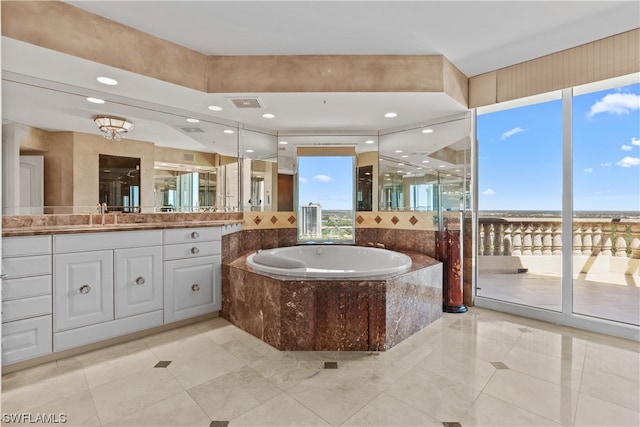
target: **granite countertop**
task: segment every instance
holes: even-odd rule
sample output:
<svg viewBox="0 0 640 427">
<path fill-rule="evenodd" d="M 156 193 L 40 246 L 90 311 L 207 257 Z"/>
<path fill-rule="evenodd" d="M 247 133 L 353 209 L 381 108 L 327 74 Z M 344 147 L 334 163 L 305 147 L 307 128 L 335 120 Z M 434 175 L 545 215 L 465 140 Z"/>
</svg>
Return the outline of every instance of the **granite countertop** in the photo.
<svg viewBox="0 0 640 427">
<path fill-rule="evenodd" d="M 243 224 L 243 220 L 224 219 L 224 220 L 183 221 L 167 222 L 149 222 L 112 224 L 95 224 L 37 225 L 9 228 L 2 228 L 2 237 L 26 236 L 58 234 L 85 233 L 146 230 L 167 229 L 198 227 L 219 227 L 234 224 Z"/>
</svg>

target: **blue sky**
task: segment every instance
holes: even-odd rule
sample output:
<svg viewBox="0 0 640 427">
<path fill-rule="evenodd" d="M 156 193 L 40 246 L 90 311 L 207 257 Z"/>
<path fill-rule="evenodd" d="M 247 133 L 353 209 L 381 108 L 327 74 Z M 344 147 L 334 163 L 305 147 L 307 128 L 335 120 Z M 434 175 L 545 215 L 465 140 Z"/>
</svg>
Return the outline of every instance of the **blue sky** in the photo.
<svg viewBox="0 0 640 427">
<path fill-rule="evenodd" d="M 353 210 L 353 192 L 354 166 L 352 157 L 342 157 L 329 156 L 325 157 L 298 157 L 298 174 L 299 188 L 298 201 L 299 205 L 307 205 L 311 202 L 321 204 L 323 209 L 332 210 Z"/>
<path fill-rule="evenodd" d="M 562 145 L 561 101 L 557 100 L 478 116 L 479 166 L 479 210 L 560 210 L 562 191 Z M 640 83 L 625 87 L 575 96 L 573 102 L 573 174 L 574 210 L 640 210 Z"/>
</svg>

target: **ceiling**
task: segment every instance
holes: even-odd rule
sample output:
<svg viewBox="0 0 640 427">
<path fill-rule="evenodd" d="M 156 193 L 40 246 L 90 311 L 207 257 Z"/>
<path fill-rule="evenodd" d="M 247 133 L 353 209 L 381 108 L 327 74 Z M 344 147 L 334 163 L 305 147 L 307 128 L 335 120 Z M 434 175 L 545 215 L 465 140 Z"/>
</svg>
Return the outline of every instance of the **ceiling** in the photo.
<svg viewBox="0 0 640 427">
<path fill-rule="evenodd" d="M 72 5 L 208 55 L 411 54 L 443 54 L 467 76 L 476 75 L 633 29 L 639 27 L 640 1 L 325 1 L 237 1 L 66 1 Z M 273 134 L 312 133 L 317 132 L 350 135 L 375 135 L 377 131 L 428 122 L 438 118 L 464 113 L 466 108 L 442 93 L 300 93 L 208 94 L 2 37 L 3 100 L 3 122 L 14 121 L 49 130 L 71 130 L 90 133 L 99 133 L 91 118 L 97 112 L 125 116 L 136 124 L 130 138 L 152 141 L 157 145 L 234 155 L 237 135 L 222 134 L 222 130 L 238 124 Z M 258 111 L 234 108 L 228 98 L 247 95 L 258 96 L 265 107 Z M 94 78 L 105 74 L 118 79 L 119 85 L 110 87 L 101 85 Z M 87 95 L 105 99 L 107 103 L 97 106 L 86 101 Z M 214 104 L 223 106 L 225 110 L 214 113 L 205 107 Z M 382 117 L 389 110 L 399 114 L 393 120 Z M 274 119 L 261 118 L 263 112 L 276 114 Z M 197 124 L 186 123 L 186 118 L 201 119 Z M 195 127 L 203 132 L 190 132 Z"/>
</svg>

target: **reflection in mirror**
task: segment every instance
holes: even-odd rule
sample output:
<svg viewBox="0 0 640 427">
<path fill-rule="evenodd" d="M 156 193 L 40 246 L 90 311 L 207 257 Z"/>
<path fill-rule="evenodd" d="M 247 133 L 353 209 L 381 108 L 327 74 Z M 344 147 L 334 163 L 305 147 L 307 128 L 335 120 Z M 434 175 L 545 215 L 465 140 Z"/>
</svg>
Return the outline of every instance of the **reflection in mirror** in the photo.
<svg viewBox="0 0 640 427">
<path fill-rule="evenodd" d="M 379 148 L 380 210 L 419 211 L 435 211 L 441 216 L 439 211 L 460 211 L 471 207 L 466 206 L 469 197 L 470 159 L 470 144 L 471 120 L 469 114 L 465 114 L 444 118 L 409 128 L 389 130 L 381 133 L 379 140 Z"/>
<path fill-rule="evenodd" d="M 277 136 L 269 131 L 240 129 L 240 146 L 239 150 L 242 161 L 242 211 L 271 211 L 276 210 L 278 197 L 278 173 Z"/>
<path fill-rule="evenodd" d="M 99 154 L 99 197 L 98 201 L 99 205 L 98 212 L 105 213 L 108 211 L 131 212 L 139 212 L 141 203 L 140 196 L 140 158 L 114 156 Z"/>
<path fill-rule="evenodd" d="M 129 197 L 128 212 L 135 206 L 142 212 L 166 211 L 170 204 L 178 207 L 178 191 L 171 197 L 169 171 L 173 171 L 176 184 L 178 175 L 198 173 L 198 177 L 187 175 L 181 178 L 190 200 L 182 196 L 180 203 L 187 211 L 206 210 L 234 211 L 239 209 L 238 136 L 237 123 L 164 105 L 154 104 L 94 89 L 88 89 L 40 79 L 3 70 L 2 82 L 3 104 L 2 172 L 3 173 L 3 214 L 64 213 L 82 213 L 95 212 L 97 202 L 107 196 L 109 209 L 118 205 L 125 212 L 124 196 Z M 107 190 L 119 177 L 106 177 L 99 163 L 100 156 L 139 158 L 139 192 L 111 194 Z M 121 142 L 104 139 L 92 118 L 96 114 L 120 115 L 136 125 Z M 43 161 L 43 174 L 21 174 L 21 156 L 40 156 Z M 39 184 L 43 194 L 41 198 L 21 196 L 22 186 L 32 188 L 35 195 Z M 163 184 L 154 185 L 157 170 L 165 171 L 157 181 L 168 180 Z M 88 102 L 87 97 L 103 99 L 102 105 Z M 131 205 L 133 196 L 140 200 Z M 186 190 L 191 181 L 192 190 Z"/>
</svg>

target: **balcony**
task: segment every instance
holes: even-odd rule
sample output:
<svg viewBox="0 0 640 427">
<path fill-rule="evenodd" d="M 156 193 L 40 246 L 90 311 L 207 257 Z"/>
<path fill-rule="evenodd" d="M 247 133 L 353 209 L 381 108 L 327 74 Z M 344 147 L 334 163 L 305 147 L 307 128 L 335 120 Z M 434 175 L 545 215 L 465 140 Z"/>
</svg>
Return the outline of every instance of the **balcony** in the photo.
<svg viewBox="0 0 640 427">
<path fill-rule="evenodd" d="M 559 218 L 481 218 L 479 222 L 479 231 L 477 295 L 485 297 L 557 311 L 561 311 L 562 239 L 561 222 Z M 633 324 L 640 324 L 640 220 L 580 219 L 573 222 L 572 253 L 574 312 L 586 315 Z"/>
</svg>

